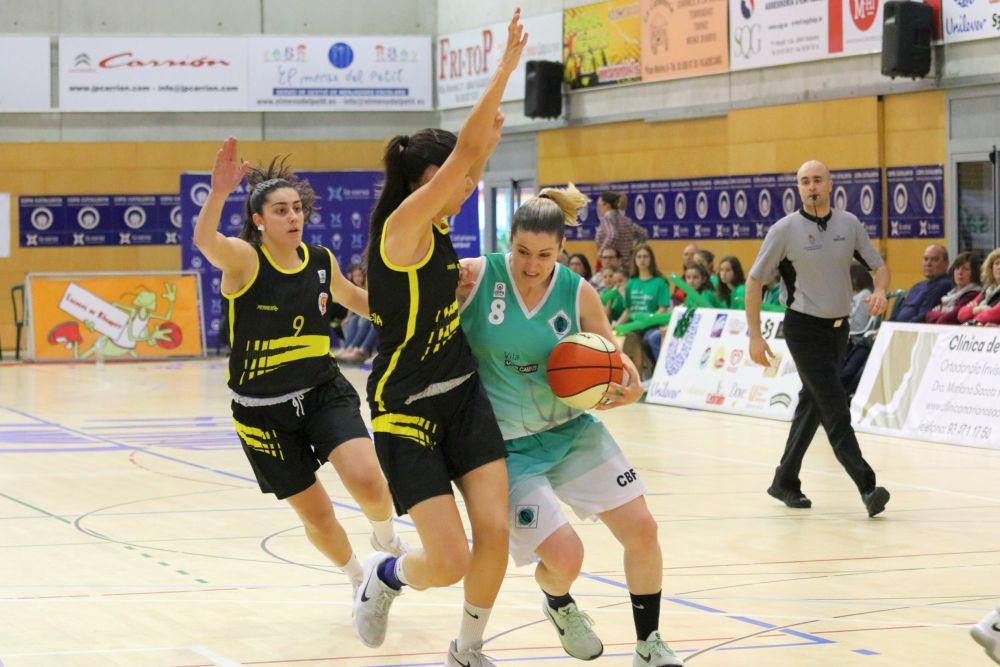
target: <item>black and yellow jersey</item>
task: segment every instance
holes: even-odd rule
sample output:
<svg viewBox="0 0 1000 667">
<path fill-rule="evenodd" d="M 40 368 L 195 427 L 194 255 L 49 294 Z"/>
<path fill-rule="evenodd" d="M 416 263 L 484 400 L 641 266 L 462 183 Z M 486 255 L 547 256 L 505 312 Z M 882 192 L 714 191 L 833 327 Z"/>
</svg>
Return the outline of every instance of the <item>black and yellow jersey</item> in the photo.
<svg viewBox="0 0 1000 667">
<path fill-rule="evenodd" d="M 475 370 L 476 364 L 459 322 L 459 308 L 455 294 L 459 279 L 458 259 L 448 234 L 447 220 L 434 224 L 430 249 L 422 261 L 410 266 L 398 266 L 389 261 L 385 254 L 382 234 L 372 240 L 368 261 L 369 302 L 371 318 L 379 334 L 378 352 L 367 385 L 368 399 L 374 409 L 381 411 L 396 409 L 402 406 L 408 397 L 421 393 L 433 384 L 461 377 Z M 391 215 L 382 229 L 391 224 Z"/>
<path fill-rule="evenodd" d="M 329 250 L 321 246 L 301 244 L 298 251 L 303 263 L 296 269 L 286 270 L 275 264 L 264 246 L 257 247 L 258 261 L 257 270 L 250 282 L 236 294 L 222 294 L 228 300 L 231 349 L 228 385 L 237 394 L 250 397 L 276 397 L 317 386 L 335 377 L 340 372 L 330 352 L 330 331 L 327 311 L 332 301 L 330 287 L 333 258 Z"/>
</svg>

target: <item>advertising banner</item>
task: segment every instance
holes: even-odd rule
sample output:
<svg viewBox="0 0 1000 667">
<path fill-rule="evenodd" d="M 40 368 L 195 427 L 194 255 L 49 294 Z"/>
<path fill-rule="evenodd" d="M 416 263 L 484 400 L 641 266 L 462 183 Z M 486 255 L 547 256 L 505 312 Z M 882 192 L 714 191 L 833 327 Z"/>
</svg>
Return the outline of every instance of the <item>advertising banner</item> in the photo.
<svg viewBox="0 0 1000 667">
<path fill-rule="evenodd" d="M 728 0 L 641 0 L 642 33 L 641 48 L 642 81 L 651 81 L 704 75 L 729 71 L 729 51 L 727 25 Z"/>
<path fill-rule="evenodd" d="M 731 69 L 740 70 L 803 62 L 828 58 L 881 52 L 881 46 L 884 0 L 729 0 L 729 37 Z"/>
<path fill-rule="evenodd" d="M 20 229 L 19 238 L 21 247 L 77 247 L 143 245 L 175 245 L 179 242 L 180 214 L 177 195 L 66 195 L 62 196 L 23 196 L 18 198 Z"/>
<path fill-rule="evenodd" d="M 430 38 L 426 36 L 395 36 L 311 37 L 269 37 L 247 38 L 249 97 L 247 109 L 269 111 L 411 111 L 432 109 L 432 71 Z"/>
<path fill-rule="evenodd" d="M 46 36 L 24 36 L 2 35 L 0 39 L 0 112 L 47 112 L 51 110 L 51 53 L 50 38 Z"/>
<path fill-rule="evenodd" d="M 1000 449 L 1000 331 L 994 328 L 956 327 L 885 322 L 881 327 L 851 406 L 852 421 L 858 431 L 960 445 Z"/>
<path fill-rule="evenodd" d="M 507 22 L 502 22 L 480 28 L 440 36 L 438 40 L 436 89 L 439 109 L 448 109 L 473 105 L 487 85 L 506 46 Z M 529 38 L 518 68 L 510 77 L 502 99 L 506 101 L 522 100 L 525 95 L 525 63 L 530 60 L 562 61 L 562 11 L 521 19 Z"/>
<path fill-rule="evenodd" d="M 942 28 L 942 36 L 945 43 L 950 43 L 988 38 L 1000 37 L 1000 2 L 996 0 L 941 0 Z"/>
<path fill-rule="evenodd" d="M 67 360 L 144 359 L 203 356 L 204 352 L 199 286 L 193 273 L 154 273 L 27 274 L 26 290 L 29 327 L 29 356 L 36 360 Z"/>
<path fill-rule="evenodd" d="M 567 229 L 567 240 L 587 240 L 595 238 L 598 223 L 596 200 L 602 191 L 609 190 L 628 196 L 626 215 L 645 228 L 650 239 L 675 240 L 724 239 L 763 239 L 772 224 L 801 207 L 794 172 L 706 178 L 619 182 L 599 184 L 576 184 L 593 201 L 581 214 L 581 227 Z M 855 170 L 833 170 L 830 175 L 833 182 L 832 205 L 852 213 L 864 224 L 871 239 L 882 237 L 882 202 L 881 169 Z"/>
<path fill-rule="evenodd" d="M 689 315 L 683 306 L 674 309 L 646 396 L 645 402 L 790 421 L 794 413 L 801 385 L 796 368 L 784 340 L 782 313 L 761 312 L 762 334 L 775 355 L 771 367 L 759 366 L 750 359 L 748 348 L 748 332 L 745 314 L 740 310 L 697 309 Z M 683 322 L 686 326 L 678 336 L 678 325 Z"/>
<path fill-rule="evenodd" d="M 888 208 L 889 226 L 889 238 L 944 238 L 944 167 L 940 165 L 897 167 L 887 169 L 887 188 L 890 204 Z"/>
<path fill-rule="evenodd" d="M 247 47 L 245 38 L 217 36 L 205 37 L 120 37 L 116 36 L 78 37 L 59 37 L 59 111 L 247 111 Z"/>
<path fill-rule="evenodd" d="M 640 59 L 641 55 L 641 8 L 639 0 L 608 0 L 563 11 L 563 60 L 565 71 L 564 81 L 574 89 L 637 81 L 641 79 Z"/>
</svg>

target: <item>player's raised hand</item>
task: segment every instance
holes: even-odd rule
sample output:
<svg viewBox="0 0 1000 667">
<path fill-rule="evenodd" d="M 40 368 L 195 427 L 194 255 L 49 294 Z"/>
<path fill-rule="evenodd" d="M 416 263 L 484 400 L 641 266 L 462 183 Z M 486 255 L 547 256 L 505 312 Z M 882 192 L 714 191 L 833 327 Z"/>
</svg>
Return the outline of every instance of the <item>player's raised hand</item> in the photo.
<svg viewBox="0 0 1000 667">
<path fill-rule="evenodd" d="M 211 176 L 211 186 L 213 190 L 227 195 L 235 190 L 241 182 L 250 168 L 249 162 L 238 159 L 238 142 L 236 138 L 231 136 L 223 144 L 217 153 Z"/>
</svg>

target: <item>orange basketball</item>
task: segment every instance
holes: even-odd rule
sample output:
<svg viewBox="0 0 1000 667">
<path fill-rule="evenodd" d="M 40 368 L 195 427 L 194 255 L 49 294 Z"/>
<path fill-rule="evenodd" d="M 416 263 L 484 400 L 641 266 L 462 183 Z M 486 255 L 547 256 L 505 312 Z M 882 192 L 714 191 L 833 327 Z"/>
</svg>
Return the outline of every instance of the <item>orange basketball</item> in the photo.
<svg viewBox="0 0 1000 667">
<path fill-rule="evenodd" d="M 590 409 L 598 405 L 610 382 L 623 383 L 624 371 L 620 353 L 610 341 L 597 334 L 586 332 L 581 332 L 566 337 L 553 348 L 547 361 L 547 380 L 554 394 L 563 402 L 572 407 L 583 410 Z"/>
</svg>

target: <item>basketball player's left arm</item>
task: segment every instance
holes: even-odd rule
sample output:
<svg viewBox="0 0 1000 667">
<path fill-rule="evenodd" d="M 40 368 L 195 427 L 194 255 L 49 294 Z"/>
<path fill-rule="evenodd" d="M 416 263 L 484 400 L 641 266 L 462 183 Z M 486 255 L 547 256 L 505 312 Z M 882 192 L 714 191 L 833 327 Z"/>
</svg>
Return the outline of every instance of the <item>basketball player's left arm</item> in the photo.
<svg viewBox="0 0 1000 667">
<path fill-rule="evenodd" d="M 584 281 L 581 286 L 579 310 L 580 310 L 581 330 L 600 335 L 617 346 L 616 338 L 602 306 L 599 296 L 593 286 Z M 642 397 L 643 391 L 640 374 L 630 359 L 618 349 L 627 377 L 627 384 L 610 383 L 602 403 L 597 406 L 596 410 L 605 410 L 636 402 Z"/>
<path fill-rule="evenodd" d="M 365 318 L 370 316 L 368 301 L 368 292 L 362 289 L 346 278 L 340 270 L 338 264 L 331 254 L 331 272 L 330 289 L 333 299 L 348 309 Z"/>
</svg>

